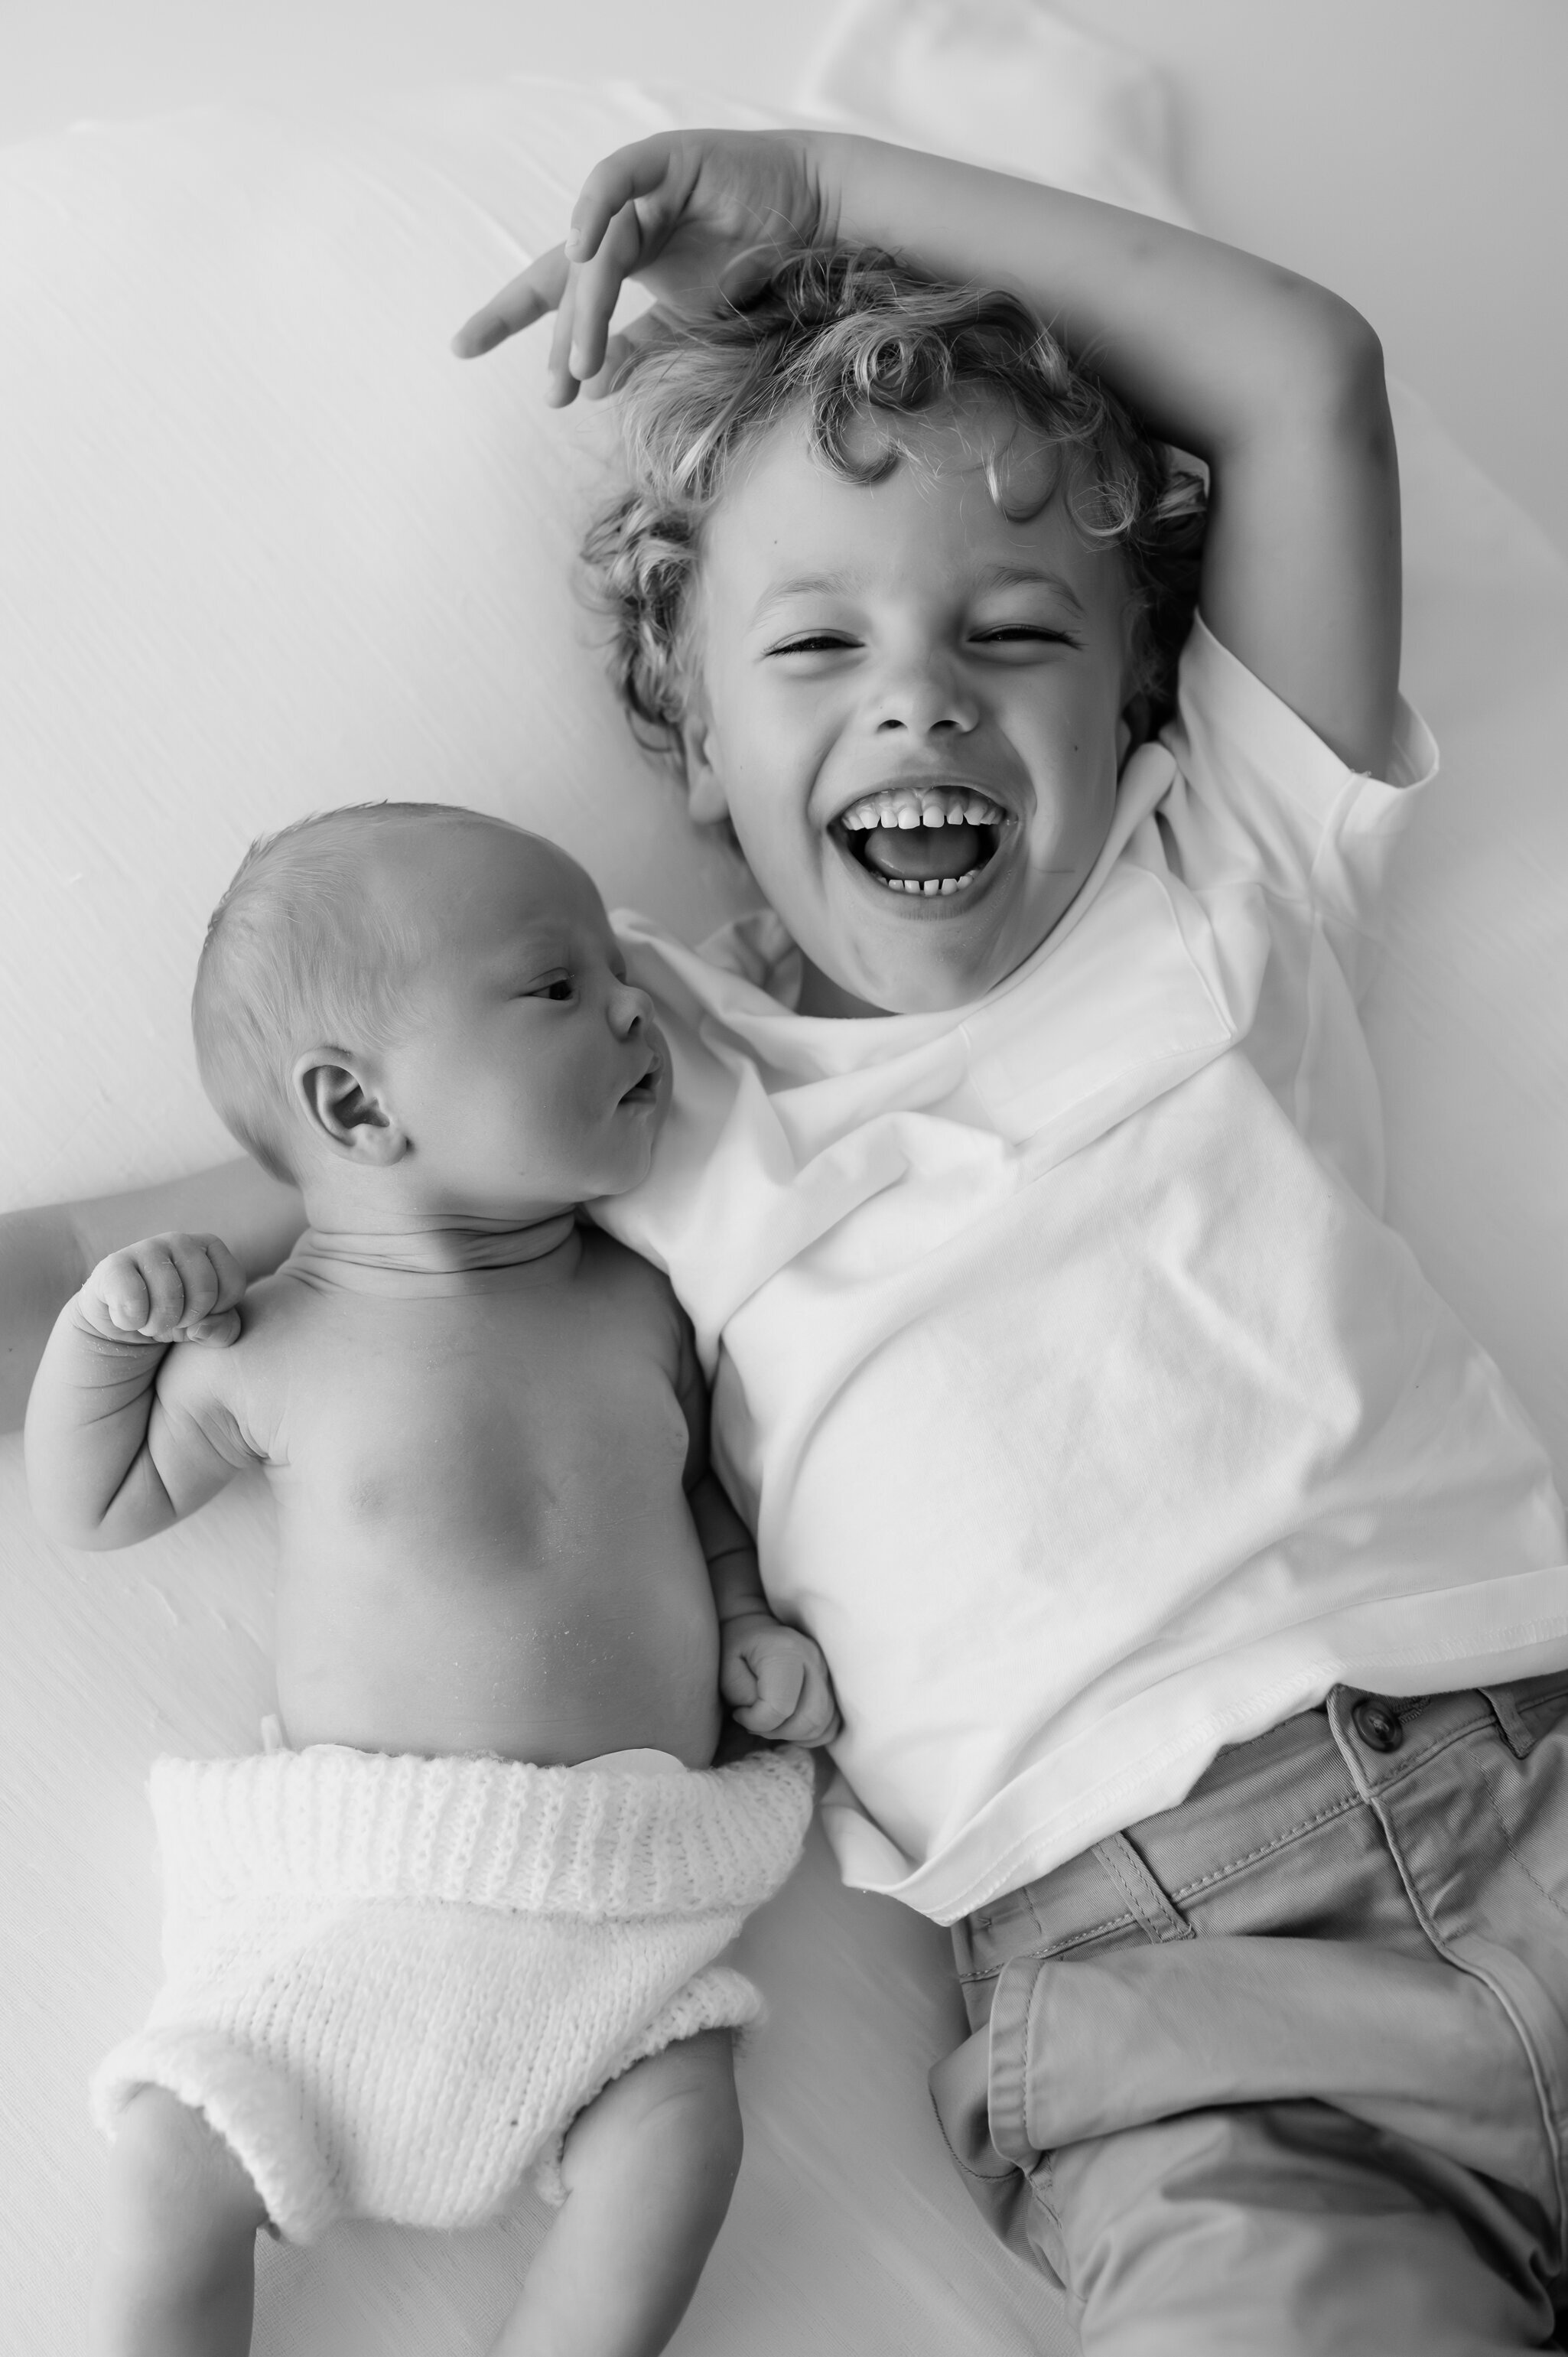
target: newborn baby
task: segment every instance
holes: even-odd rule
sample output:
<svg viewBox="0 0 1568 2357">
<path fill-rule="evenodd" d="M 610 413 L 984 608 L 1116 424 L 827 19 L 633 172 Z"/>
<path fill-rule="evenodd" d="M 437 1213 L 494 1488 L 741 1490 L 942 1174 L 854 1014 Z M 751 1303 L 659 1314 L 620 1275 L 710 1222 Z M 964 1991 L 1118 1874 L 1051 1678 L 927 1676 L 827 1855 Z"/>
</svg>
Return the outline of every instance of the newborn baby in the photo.
<svg viewBox="0 0 1568 2357">
<path fill-rule="evenodd" d="M 532 2165 L 562 2207 L 497 2349 L 627 2357 L 664 2347 L 721 2224 L 740 2157 L 731 2032 L 758 2009 L 750 1984 L 713 1960 L 793 1865 L 811 1811 L 811 1770 L 800 1750 L 759 1749 L 715 1770 L 723 1695 L 751 1735 L 822 1743 L 836 1715 L 816 1645 L 768 1614 L 748 1536 L 706 1464 L 706 1394 L 687 1324 L 662 1274 L 577 1218 L 577 1207 L 643 1178 L 668 1098 L 668 1059 L 589 877 L 558 849 L 499 822 L 440 806 L 383 805 L 328 813 L 255 846 L 211 921 L 193 1010 L 203 1081 L 229 1126 L 266 1168 L 303 1189 L 309 1227 L 285 1267 L 252 1289 L 216 1237 L 163 1235 L 103 1261 L 57 1322 L 29 1406 L 27 1463 L 38 1518 L 69 1545 L 132 1544 L 194 1512 L 243 1468 L 263 1467 L 278 1510 L 277 1741 L 251 1760 L 159 1762 L 152 1788 L 165 1867 L 166 1982 L 145 2028 L 102 2066 L 94 2105 L 115 2138 L 103 2348 L 121 2357 L 222 2357 L 249 2348 L 255 2229 L 308 2241 L 340 2213 L 449 2228 L 493 2212 Z"/>
</svg>

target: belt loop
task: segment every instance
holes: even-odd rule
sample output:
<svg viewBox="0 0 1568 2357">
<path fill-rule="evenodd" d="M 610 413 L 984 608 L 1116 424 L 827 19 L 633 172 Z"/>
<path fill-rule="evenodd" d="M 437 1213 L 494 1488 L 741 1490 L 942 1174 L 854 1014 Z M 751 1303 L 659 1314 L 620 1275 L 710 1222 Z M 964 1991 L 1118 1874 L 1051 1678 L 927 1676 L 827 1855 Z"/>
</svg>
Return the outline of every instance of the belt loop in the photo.
<svg viewBox="0 0 1568 2357">
<path fill-rule="evenodd" d="M 1162 1943 L 1197 1937 L 1196 1930 L 1161 1887 L 1127 1838 L 1119 1832 L 1094 1845 L 1091 1852 L 1152 1943 Z"/>
<path fill-rule="evenodd" d="M 1493 1712 L 1502 1734 L 1517 1759 L 1524 1760 L 1534 1747 L 1536 1736 L 1527 1726 L 1520 1712 L 1513 1685 L 1505 1684 L 1498 1686 L 1484 1686 L 1479 1689 Z"/>
</svg>

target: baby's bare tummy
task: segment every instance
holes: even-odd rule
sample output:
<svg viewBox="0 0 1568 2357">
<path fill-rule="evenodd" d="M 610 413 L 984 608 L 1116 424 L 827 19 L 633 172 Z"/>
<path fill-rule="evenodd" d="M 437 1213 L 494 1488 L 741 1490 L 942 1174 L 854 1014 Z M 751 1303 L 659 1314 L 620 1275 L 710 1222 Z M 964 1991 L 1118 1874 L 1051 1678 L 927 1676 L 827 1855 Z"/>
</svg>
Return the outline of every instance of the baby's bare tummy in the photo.
<svg viewBox="0 0 1568 2357">
<path fill-rule="evenodd" d="M 323 1531 L 285 1546 L 278 1575 L 276 1674 L 280 1716 L 292 1746 L 330 1741 L 371 1749 L 437 1755 L 487 1753 L 544 1764 L 569 1764 L 624 1748 L 656 1747 L 696 1766 L 711 1760 L 718 1730 L 716 1629 L 705 1568 L 696 1547 L 668 1544 L 671 1534 L 647 1530 L 634 1556 L 618 1545 L 533 1561 L 466 1548 L 461 1532 L 442 1550 L 355 1544 L 351 1533 Z"/>
</svg>

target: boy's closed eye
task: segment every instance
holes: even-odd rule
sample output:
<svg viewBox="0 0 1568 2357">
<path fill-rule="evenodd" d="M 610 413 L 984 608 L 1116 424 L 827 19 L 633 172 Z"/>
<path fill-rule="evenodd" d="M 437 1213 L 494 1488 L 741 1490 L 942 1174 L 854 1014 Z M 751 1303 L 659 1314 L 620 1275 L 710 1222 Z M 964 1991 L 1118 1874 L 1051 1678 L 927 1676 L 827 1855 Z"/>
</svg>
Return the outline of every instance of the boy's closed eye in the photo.
<svg viewBox="0 0 1568 2357">
<path fill-rule="evenodd" d="M 1082 638 L 1069 630 L 1045 624 L 1017 622 L 989 626 L 968 633 L 967 644 L 986 649 L 1060 645 L 1079 651 L 1084 643 Z M 765 650 L 765 659 L 856 651 L 865 642 L 846 633 L 813 632 L 786 640 Z"/>
<path fill-rule="evenodd" d="M 1080 650 L 1084 642 L 1080 636 L 1059 627 L 1019 622 L 996 625 L 971 633 L 970 644 L 990 648 L 1006 648 L 1010 646 L 1031 648 L 1040 645 L 1059 645 Z"/>
<path fill-rule="evenodd" d="M 792 639 L 765 650 L 765 659 L 828 652 L 853 651 L 861 646 L 864 642 L 847 634 L 815 632 Z"/>
</svg>

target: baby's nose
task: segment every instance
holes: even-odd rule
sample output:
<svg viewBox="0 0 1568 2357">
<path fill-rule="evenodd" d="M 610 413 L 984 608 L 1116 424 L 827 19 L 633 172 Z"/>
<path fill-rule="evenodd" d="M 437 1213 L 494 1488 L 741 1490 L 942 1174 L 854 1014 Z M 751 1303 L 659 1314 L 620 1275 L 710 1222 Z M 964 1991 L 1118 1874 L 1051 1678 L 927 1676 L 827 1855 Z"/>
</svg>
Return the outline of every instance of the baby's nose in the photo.
<svg viewBox="0 0 1568 2357">
<path fill-rule="evenodd" d="M 629 1037 L 638 1029 L 646 1028 L 652 1020 L 652 1001 L 648 993 L 635 985 L 618 984 L 612 996 L 610 1006 L 611 1022 L 619 1037 Z"/>
</svg>

